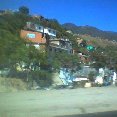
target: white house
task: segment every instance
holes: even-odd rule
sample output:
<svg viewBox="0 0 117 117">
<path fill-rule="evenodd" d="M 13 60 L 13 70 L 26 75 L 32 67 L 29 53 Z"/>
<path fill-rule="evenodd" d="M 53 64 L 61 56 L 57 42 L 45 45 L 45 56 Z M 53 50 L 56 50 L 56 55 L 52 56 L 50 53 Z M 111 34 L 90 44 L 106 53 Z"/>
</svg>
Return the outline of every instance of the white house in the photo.
<svg viewBox="0 0 117 117">
<path fill-rule="evenodd" d="M 39 25 L 35 24 L 36 31 L 43 33 L 44 31 L 44 27 Z"/>
<path fill-rule="evenodd" d="M 56 30 L 46 27 L 44 27 L 38 24 L 36 24 L 32 22 L 26 22 L 25 30 L 26 29 L 33 31 L 36 31 L 41 33 L 45 33 L 46 34 L 47 33 L 52 39 L 52 37 L 55 38 L 56 36 Z"/>
<path fill-rule="evenodd" d="M 56 30 L 49 28 L 45 27 L 47 28 L 44 28 L 44 33 L 47 33 L 49 36 L 56 37 Z"/>
<path fill-rule="evenodd" d="M 30 22 L 26 22 L 26 27 L 27 29 L 39 32 L 43 33 L 44 29 L 44 27 L 40 25 Z"/>
</svg>

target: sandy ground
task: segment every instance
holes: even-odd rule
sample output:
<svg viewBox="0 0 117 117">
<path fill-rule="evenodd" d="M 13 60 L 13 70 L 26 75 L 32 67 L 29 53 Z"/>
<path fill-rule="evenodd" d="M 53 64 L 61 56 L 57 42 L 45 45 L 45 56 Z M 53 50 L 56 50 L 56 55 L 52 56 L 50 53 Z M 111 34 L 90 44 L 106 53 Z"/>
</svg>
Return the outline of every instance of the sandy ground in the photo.
<svg viewBox="0 0 117 117">
<path fill-rule="evenodd" d="M 113 86 L 108 86 L 110 87 L 103 87 L 83 88 L 71 89 L 51 90 L 42 90 L 30 91 L 26 91 L 7 93 L 0 93 L 0 117 L 55 117 L 63 115 L 67 115 L 82 114 L 99 112 L 112 111 L 117 110 L 117 87 Z"/>
</svg>

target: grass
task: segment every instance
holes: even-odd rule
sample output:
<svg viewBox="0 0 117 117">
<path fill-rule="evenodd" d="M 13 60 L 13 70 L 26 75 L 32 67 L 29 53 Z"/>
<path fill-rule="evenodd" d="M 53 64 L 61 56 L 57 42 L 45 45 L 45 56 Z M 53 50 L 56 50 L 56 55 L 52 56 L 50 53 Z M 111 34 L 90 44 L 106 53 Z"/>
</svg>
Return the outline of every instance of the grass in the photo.
<svg viewBox="0 0 117 117">
<path fill-rule="evenodd" d="M 13 92 L 21 90 L 27 90 L 27 84 L 20 79 L 16 78 L 8 78 L 0 77 L 0 92 Z"/>
</svg>

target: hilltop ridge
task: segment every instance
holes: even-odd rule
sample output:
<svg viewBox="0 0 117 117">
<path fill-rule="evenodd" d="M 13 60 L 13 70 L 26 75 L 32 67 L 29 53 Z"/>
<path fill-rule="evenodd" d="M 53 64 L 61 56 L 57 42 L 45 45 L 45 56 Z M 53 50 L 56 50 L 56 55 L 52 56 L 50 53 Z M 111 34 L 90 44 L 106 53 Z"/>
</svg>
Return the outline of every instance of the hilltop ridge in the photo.
<svg viewBox="0 0 117 117">
<path fill-rule="evenodd" d="M 66 23 L 62 25 L 64 29 L 69 30 L 71 30 L 73 33 L 78 34 L 87 34 L 93 37 L 99 37 L 105 39 L 112 40 L 116 40 L 117 42 L 117 32 L 108 31 L 104 31 L 92 26 L 87 25 L 85 26 L 78 26 L 72 23 Z"/>
</svg>

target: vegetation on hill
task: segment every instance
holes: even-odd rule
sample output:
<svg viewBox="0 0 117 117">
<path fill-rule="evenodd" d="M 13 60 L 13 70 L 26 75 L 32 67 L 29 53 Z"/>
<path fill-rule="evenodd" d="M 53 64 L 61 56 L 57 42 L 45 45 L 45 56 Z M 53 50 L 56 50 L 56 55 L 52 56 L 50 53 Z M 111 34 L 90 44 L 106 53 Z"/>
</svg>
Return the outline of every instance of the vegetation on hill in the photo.
<svg viewBox="0 0 117 117">
<path fill-rule="evenodd" d="M 117 42 L 115 42 L 99 38 L 95 38 L 88 35 L 80 35 L 80 39 L 81 38 L 87 41 L 87 43 L 94 45 L 95 49 L 95 51 L 91 52 L 89 52 L 89 55 L 92 61 L 96 62 L 92 64 L 93 66 L 97 68 L 102 67 L 108 67 L 108 68 L 117 70 L 117 50 L 116 52 L 117 48 Z"/>
<path fill-rule="evenodd" d="M 70 23 L 65 23 L 64 25 L 63 23 L 63 27 L 67 30 L 70 30 L 74 33 L 84 35 L 85 34 L 89 35 L 93 37 L 97 37 L 105 39 L 114 40 L 116 40 L 117 42 L 117 32 L 105 31 L 100 30 L 95 27 L 89 26 L 88 25 L 84 26 L 78 26 L 74 24 Z"/>
</svg>

